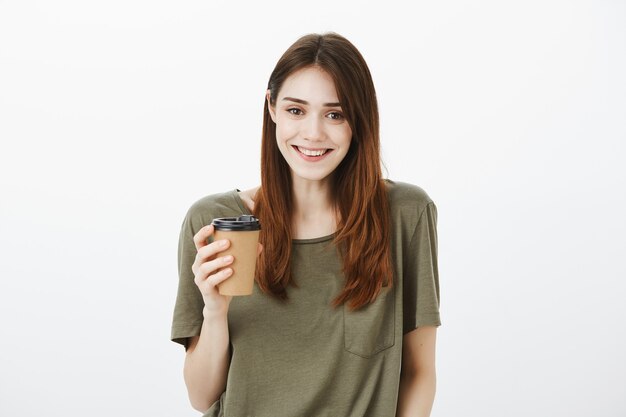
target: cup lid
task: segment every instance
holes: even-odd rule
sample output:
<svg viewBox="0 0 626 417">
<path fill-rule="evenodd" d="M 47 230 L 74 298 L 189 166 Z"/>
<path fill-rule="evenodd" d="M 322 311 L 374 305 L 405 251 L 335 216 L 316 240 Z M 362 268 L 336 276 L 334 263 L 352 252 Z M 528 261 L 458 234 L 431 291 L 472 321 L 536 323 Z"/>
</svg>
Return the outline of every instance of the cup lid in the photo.
<svg viewBox="0 0 626 417">
<path fill-rule="evenodd" d="M 260 223 L 258 219 L 251 215 L 242 215 L 238 217 L 231 217 L 217 218 L 212 221 L 213 226 L 217 230 L 242 231 L 253 231 L 261 229 Z"/>
</svg>

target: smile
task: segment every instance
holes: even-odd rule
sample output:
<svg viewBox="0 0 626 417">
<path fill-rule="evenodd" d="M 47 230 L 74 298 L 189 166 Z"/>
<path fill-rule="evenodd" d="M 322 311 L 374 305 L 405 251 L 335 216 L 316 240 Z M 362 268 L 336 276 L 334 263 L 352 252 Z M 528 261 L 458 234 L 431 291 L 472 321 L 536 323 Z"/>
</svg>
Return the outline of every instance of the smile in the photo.
<svg viewBox="0 0 626 417">
<path fill-rule="evenodd" d="M 302 158 L 308 161 L 317 161 L 322 159 L 333 151 L 333 149 L 320 149 L 314 150 L 303 148 L 298 146 L 292 145 L 292 146 L 298 153 Z"/>
</svg>

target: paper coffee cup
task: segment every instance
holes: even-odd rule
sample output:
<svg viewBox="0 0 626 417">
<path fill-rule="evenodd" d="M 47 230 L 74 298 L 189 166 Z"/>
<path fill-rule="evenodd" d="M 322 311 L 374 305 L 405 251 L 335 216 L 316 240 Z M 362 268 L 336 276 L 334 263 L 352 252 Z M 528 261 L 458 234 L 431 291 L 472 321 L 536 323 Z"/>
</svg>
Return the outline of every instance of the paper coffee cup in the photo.
<svg viewBox="0 0 626 417">
<path fill-rule="evenodd" d="M 259 220 L 250 215 L 244 215 L 237 217 L 215 218 L 212 223 L 214 226 L 214 241 L 225 239 L 230 240 L 230 246 L 216 256 L 221 257 L 231 254 L 235 260 L 229 265 L 220 269 L 232 268 L 233 272 L 231 276 L 217 285 L 220 294 L 225 295 L 239 296 L 252 294 L 253 290 L 255 272 L 258 253 L 258 243 L 261 226 Z"/>
</svg>

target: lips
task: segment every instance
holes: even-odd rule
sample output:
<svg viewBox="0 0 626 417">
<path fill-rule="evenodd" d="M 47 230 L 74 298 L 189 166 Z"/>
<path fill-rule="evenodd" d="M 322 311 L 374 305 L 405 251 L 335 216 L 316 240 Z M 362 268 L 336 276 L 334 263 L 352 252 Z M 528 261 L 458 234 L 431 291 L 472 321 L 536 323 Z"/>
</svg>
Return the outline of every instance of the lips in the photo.
<svg viewBox="0 0 626 417">
<path fill-rule="evenodd" d="M 309 152 L 309 148 L 304 148 L 292 145 L 299 157 L 308 162 L 312 163 L 319 162 L 325 160 L 328 156 L 330 154 L 334 151 L 334 149 L 326 148 L 318 148 L 317 152 L 322 151 L 326 151 L 318 155 L 313 154 L 311 155 L 307 154 L 315 151 Z"/>
</svg>

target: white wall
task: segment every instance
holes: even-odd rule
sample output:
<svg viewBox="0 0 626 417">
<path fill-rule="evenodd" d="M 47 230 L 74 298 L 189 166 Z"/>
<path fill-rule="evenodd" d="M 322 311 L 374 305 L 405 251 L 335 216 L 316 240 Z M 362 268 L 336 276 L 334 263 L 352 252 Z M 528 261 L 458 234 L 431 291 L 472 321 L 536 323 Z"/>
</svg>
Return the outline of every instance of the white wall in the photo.
<svg viewBox="0 0 626 417">
<path fill-rule="evenodd" d="M 390 178 L 419 184 L 438 204 L 442 323 L 438 335 L 438 391 L 432 417 L 625 416 L 624 379 L 626 372 L 625 288 L 626 136 L 626 3 L 618 1 L 456 1 L 417 3 L 408 10 L 403 2 L 344 2 L 106 1 L 0 1 L 0 338 L 0 416 L 62 415 L 67 416 L 198 416 L 188 402 L 182 377 L 183 349 L 168 340 L 177 282 L 176 249 L 180 224 L 189 205 L 206 194 L 258 185 L 260 131 L 264 91 L 271 71 L 283 51 L 302 34 L 332 30 L 346 36 L 360 49 L 371 68 L 379 99 L 384 156 Z M 217 156 L 218 150 L 249 149 L 240 158 Z"/>
</svg>

